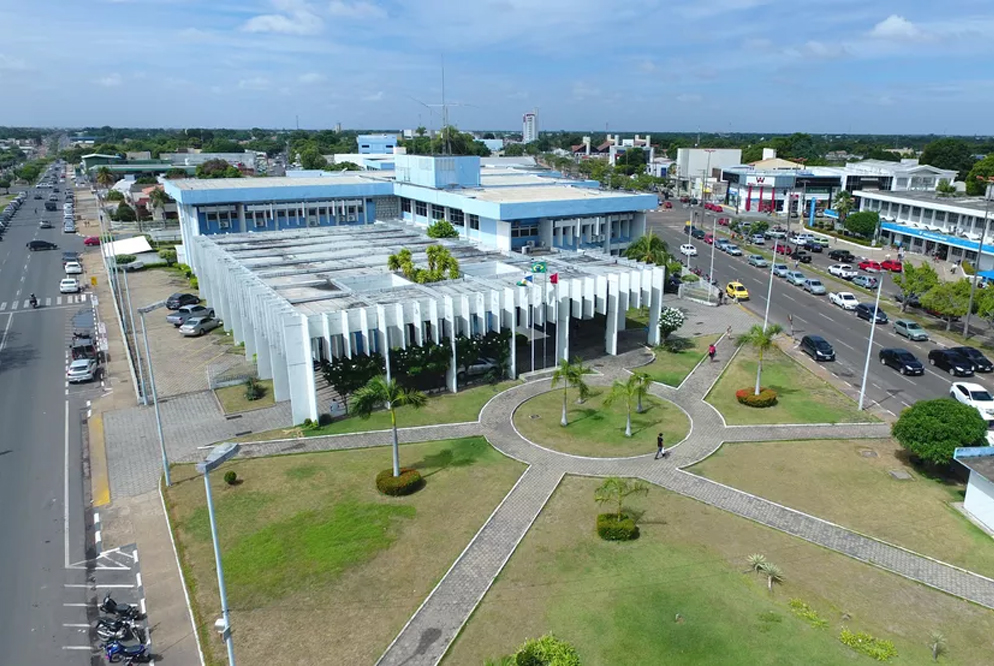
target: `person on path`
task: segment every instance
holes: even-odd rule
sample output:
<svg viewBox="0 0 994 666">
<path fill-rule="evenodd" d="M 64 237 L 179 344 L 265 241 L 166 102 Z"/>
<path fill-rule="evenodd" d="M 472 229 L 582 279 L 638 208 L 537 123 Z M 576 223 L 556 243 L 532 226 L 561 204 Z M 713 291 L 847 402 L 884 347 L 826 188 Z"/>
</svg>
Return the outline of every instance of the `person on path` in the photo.
<svg viewBox="0 0 994 666">
<path fill-rule="evenodd" d="M 716 348 L 714 344 L 710 344 L 708 350 L 708 355 L 711 362 L 713 362 L 716 354 Z"/>
<path fill-rule="evenodd" d="M 795 259 L 794 262 L 794 266 L 795 270 L 797 269 L 799 265 L 799 261 Z"/>
<path fill-rule="evenodd" d="M 656 455 L 654 459 L 664 458 L 666 455 L 666 451 L 664 445 L 664 438 L 663 433 L 660 432 L 657 436 L 657 451 Z"/>
</svg>

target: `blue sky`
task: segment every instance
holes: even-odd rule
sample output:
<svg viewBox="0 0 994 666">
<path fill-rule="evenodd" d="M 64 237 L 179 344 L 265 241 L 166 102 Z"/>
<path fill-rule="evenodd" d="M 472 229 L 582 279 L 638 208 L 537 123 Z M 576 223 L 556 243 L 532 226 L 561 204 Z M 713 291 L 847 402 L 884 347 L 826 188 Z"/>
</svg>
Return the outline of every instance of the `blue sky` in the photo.
<svg viewBox="0 0 994 666">
<path fill-rule="evenodd" d="M 990 109 L 994 101 L 994 4 L 988 0 L 801 0 L 209 0 L 0 0 L 0 125 L 55 125 L 293 127 L 299 115 L 300 127 L 390 127 L 439 126 L 438 111 L 417 103 L 436 104 L 441 100 L 440 62 L 444 55 L 450 120 L 464 129 L 520 129 L 521 113 L 538 106 L 542 129 L 613 130 L 992 134 Z"/>
</svg>

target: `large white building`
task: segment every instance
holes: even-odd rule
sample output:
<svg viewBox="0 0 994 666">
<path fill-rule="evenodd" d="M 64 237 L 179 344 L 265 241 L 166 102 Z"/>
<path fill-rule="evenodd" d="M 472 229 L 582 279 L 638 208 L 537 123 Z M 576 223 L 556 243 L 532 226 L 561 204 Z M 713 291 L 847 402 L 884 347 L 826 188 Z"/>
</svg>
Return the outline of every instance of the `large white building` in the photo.
<svg viewBox="0 0 994 666">
<path fill-rule="evenodd" d="M 707 193 L 711 199 L 715 198 L 715 192 L 721 182 L 721 174 L 723 169 L 741 164 L 741 149 L 679 148 L 677 152 L 674 175 L 678 191 L 685 191 L 699 198 Z"/>
<path fill-rule="evenodd" d="M 526 144 L 536 141 L 539 135 L 538 114 L 537 110 L 524 113 L 522 118 L 523 125 L 522 138 L 522 142 Z"/>
</svg>

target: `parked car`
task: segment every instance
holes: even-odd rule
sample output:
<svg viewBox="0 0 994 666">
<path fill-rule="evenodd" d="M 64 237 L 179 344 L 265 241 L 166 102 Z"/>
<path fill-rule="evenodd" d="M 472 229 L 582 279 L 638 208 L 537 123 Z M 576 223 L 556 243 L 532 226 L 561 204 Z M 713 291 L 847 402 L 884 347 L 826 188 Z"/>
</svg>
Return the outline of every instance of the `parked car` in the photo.
<svg viewBox="0 0 994 666">
<path fill-rule="evenodd" d="M 802 263 L 811 263 L 812 259 L 812 255 L 800 249 L 796 249 L 795 251 L 791 253 L 790 257 L 796 261 Z"/>
<path fill-rule="evenodd" d="M 177 327 L 181 326 L 189 318 L 199 316 L 214 316 L 214 310 L 202 305 L 197 304 L 193 305 L 186 305 L 166 316 L 166 321 Z"/>
<path fill-rule="evenodd" d="M 953 382 L 949 392 L 950 397 L 961 403 L 975 408 L 987 422 L 989 426 L 994 425 L 994 396 L 981 385 L 969 382 Z"/>
<path fill-rule="evenodd" d="M 721 248 L 721 249 L 731 256 L 742 256 L 743 254 L 742 250 L 737 246 L 733 244 L 727 244 Z"/>
<path fill-rule="evenodd" d="M 877 287 L 879 283 L 878 278 L 867 275 L 858 275 L 852 279 L 852 284 L 871 290 Z"/>
<path fill-rule="evenodd" d="M 834 361 L 836 357 L 833 347 L 823 337 L 816 335 L 806 335 L 801 339 L 800 349 L 811 357 L 814 361 Z"/>
<path fill-rule="evenodd" d="M 856 257 L 847 250 L 832 250 L 828 255 L 829 259 L 842 263 L 852 264 L 855 261 Z"/>
<path fill-rule="evenodd" d="M 79 261 L 80 256 L 78 252 L 72 251 L 62 251 L 62 261 L 63 265 L 69 262 Z"/>
<path fill-rule="evenodd" d="M 810 252 L 815 253 L 823 253 L 823 247 L 817 240 L 813 239 L 806 242 L 803 247 Z"/>
<path fill-rule="evenodd" d="M 879 359 L 882 364 L 892 368 L 904 375 L 924 375 L 924 366 L 912 353 L 902 348 L 884 348 L 879 353 Z"/>
<path fill-rule="evenodd" d="M 714 236 L 710 233 L 706 233 L 703 238 L 703 242 L 710 245 L 714 243 L 716 241 L 715 240 Z"/>
<path fill-rule="evenodd" d="M 64 270 L 67 275 L 73 275 L 82 274 L 83 272 L 82 266 L 76 261 L 71 261 L 64 264 Z"/>
<path fill-rule="evenodd" d="M 979 350 L 970 346 L 951 347 L 951 350 L 959 353 L 966 357 L 973 363 L 974 372 L 987 373 L 994 371 L 994 364 Z"/>
<path fill-rule="evenodd" d="M 729 219 L 725 217 L 720 217 L 722 218 L 718 218 L 717 223 L 719 226 L 723 226 L 727 227 L 731 224 L 730 223 Z"/>
<path fill-rule="evenodd" d="M 205 315 L 201 316 L 193 316 L 186 319 L 178 329 L 181 334 L 186 337 L 197 337 L 221 326 L 222 322 L 213 316 Z"/>
<path fill-rule="evenodd" d="M 42 229 L 52 229 L 53 225 L 47 220 L 42 219 L 39 223 L 39 228 Z"/>
<path fill-rule="evenodd" d="M 165 307 L 170 310 L 177 310 L 183 306 L 188 305 L 193 305 L 199 303 L 200 299 L 196 295 L 187 293 L 174 293 L 166 299 Z"/>
<path fill-rule="evenodd" d="M 761 268 L 767 267 L 770 265 L 765 258 L 761 255 L 749 255 L 747 262 L 750 265 Z"/>
<path fill-rule="evenodd" d="M 889 320 L 885 312 L 881 309 L 867 303 L 859 303 L 854 309 L 856 316 L 867 321 L 875 320 L 877 324 L 887 324 Z"/>
<path fill-rule="evenodd" d="M 95 378 L 97 370 L 97 363 L 95 359 L 91 358 L 74 359 L 67 370 L 66 377 L 68 382 L 73 383 L 91 381 Z"/>
<path fill-rule="evenodd" d="M 901 261 L 888 259 L 880 263 L 882 270 L 887 270 L 893 272 L 903 272 L 903 265 Z"/>
<path fill-rule="evenodd" d="M 78 293 L 80 290 L 80 284 L 78 280 L 74 278 L 65 278 L 60 281 L 59 292 L 64 294 L 71 293 Z"/>
<path fill-rule="evenodd" d="M 697 256 L 697 250 L 695 246 L 691 244 L 682 244 L 679 249 L 680 253 L 688 257 L 693 256 Z"/>
<path fill-rule="evenodd" d="M 789 267 L 785 264 L 775 264 L 772 269 L 773 274 L 777 277 L 785 278 L 789 272 Z"/>
<path fill-rule="evenodd" d="M 917 308 L 921 306 L 920 301 L 918 296 L 912 294 L 907 300 L 906 307 L 912 307 Z M 905 303 L 905 298 L 903 294 L 899 293 L 894 295 L 895 301 L 899 303 Z"/>
<path fill-rule="evenodd" d="M 928 354 L 928 360 L 930 365 L 946 371 L 950 374 L 958 376 L 971 376 L 974 374 L 972 362 L 968 358 L 957 352 L 952 351 L 948 349 L 933 349 Z"/>
<path fill-rule="evenodd" d="M 903 319 L 899 319 L 894 321 L 893 327 L 896 334 L 907 338 L 913 341 L 927 341 L 929 337 L 926 331 L 916 321 Z"/>
<path fill-rule="evenodd" d="M 833 264 L 828 269 L 830 274 L 845 280 L 850 280 L 856 277 L 858 273 L 850 264 Z"/>
<path fill-rule="evenodd" d="M 880 263 L 870 260 L 864 260 L 858 263 L 858 267 L 859 269 L 869 273 L 876 273 L 881 272 L 882 268 Z"/>
<path fill-rule="evenodd" d="M 698 239 L 702 239 L 707 235 L 705 231 L 696 227 L 692 227 L 691 232 L 691 237 Z"/>
<path fill-rule="evenodd" d="M 817 279 L 808 278 L 803 285 L 804 290 L 814 295 L 824 295 L 827 291 L 823 284 Z"/>
<path fill-rule="evenodd" d="M 765 238 L 763 234 L 756 233 L 752 235 L 750 239 L 753 244 L 758 245 L 765 245 Z"/>
<path fill-rule="evenodd" d="M 48 241 L 38 240 L 32 240 L 27 243 L 26 246 L 30 251 L 47 250 L 52 250 L 57 249 L 58 246 L 54 243 Z"/>
<path fill-rule="evenodd" d="M 100 238 L 96 236 L 90 236 L 85 238 L 83 242 L 85 246 L 99 246 L 101 243 Z"/>
<path fill-rule="evenodd" d="M 786 276 L 787 281 L 796 286 L 802 286 L 807 279 L 803 272 L 797 271 L 789 271 Z"/>
<path fill-rule="evenodd" d="M 726 251 L 727 246 L 731 245 L 731 241 L 724 239 L 716 240 L 714 244 L 716 248 L 722 251 Z"/>
<path fill-rule="evenodd" d="M 781 244 L 778 243 L 775 247 L 775 254 L 788 255 L 792 252 L 787 245 Z"/>
<path fill-rule="evenodd" d="M 739 301 L 744 300 L 749 300 L 749 292 L 741 282 L 733 281 L 726 286 L 726 293 L 729 297 Z"/>
<path fill-rule="evenodd" d="M 854 310 L 859 304 L 859 302 L 855 295 L 850 292 L 834 292 L 829 295 L 830 302 L 844 310 Z"/>
<path fill-rule="evenodd" d="M 457 380 L 461 382 L 471 377 L 476 377 L 485 375 L 498 367 L 497 361 L 493 359 L 483 357 L 466 367 L 460 368 L 457 374 Z"/>
</svg>

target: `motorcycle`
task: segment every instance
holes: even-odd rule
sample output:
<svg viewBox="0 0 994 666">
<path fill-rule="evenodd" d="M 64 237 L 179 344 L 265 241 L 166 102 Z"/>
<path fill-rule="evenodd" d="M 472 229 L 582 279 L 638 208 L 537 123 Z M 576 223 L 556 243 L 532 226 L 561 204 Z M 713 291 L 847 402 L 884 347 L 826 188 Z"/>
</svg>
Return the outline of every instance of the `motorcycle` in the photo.
<svg viewBox="0 0 994 666">
<path fill-rule="evenodd" d="M 149 658 L 148 647 L 144 644 L 131 645 L 126 646 L 115 640 L 102 644 L 101 647 L 103 649 L 105 658 L 111 663 L 118 663 L 124 661 L 128 664 L 138 663 L 145 661 Z"/>
<path fill-rule="evenodd" d="M 38 302 L 36 297 L 32 297 L 30 300 L 30 304 L 32 308 L 32 309 L 36 309 L 38 305 Z"/>
<path fill-rule="evenodd" d="M 134 640 L 143 643 L 145 642 L 145 630 L 139 625 L 130 620 L 122 620 L 100 619 L 95 628 L 97 634 L 100 639 L 106 642 L 113 641 Z"/>
<path fill-rule="evenodd" d="M 126 604 L 120 604 L 113 600 L 110 594 L 108 593 L 98 608 L 102 612 L 108 615 L 112 615 L 127 620 L 136 620 L 143 619 L 137 606 Z"/>
</svg>

